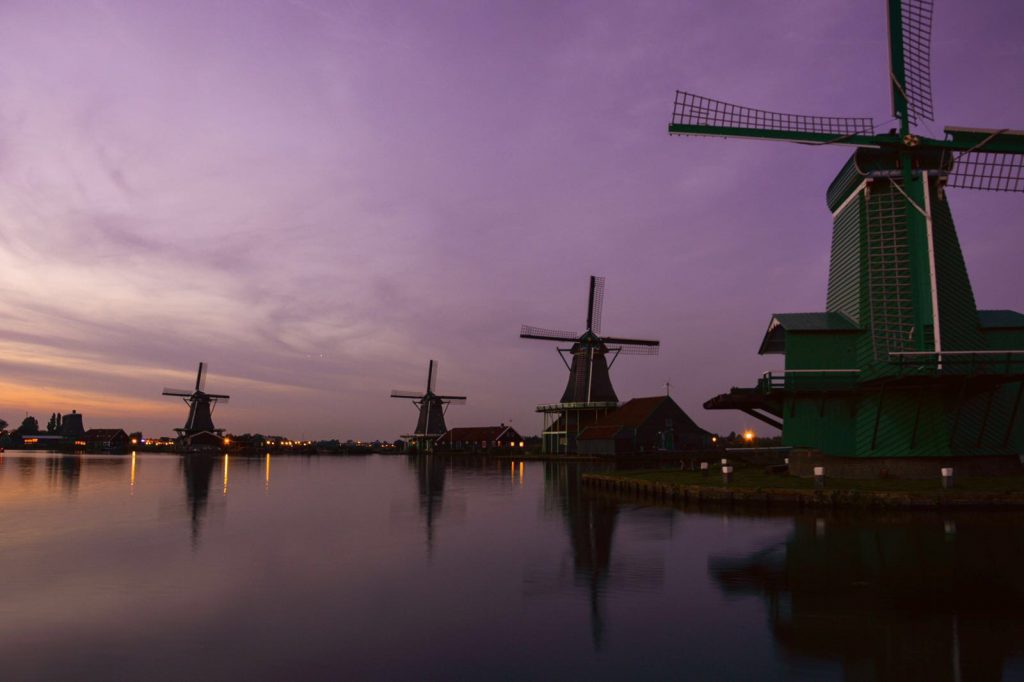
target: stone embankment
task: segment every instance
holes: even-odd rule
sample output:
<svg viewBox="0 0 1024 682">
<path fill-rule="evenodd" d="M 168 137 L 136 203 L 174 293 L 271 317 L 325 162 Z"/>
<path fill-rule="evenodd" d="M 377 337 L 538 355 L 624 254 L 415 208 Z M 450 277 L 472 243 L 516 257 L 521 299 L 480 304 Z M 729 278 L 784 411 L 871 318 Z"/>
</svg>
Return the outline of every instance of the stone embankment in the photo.
<svg viewBox="0 0 1024 682">
<path fill-rule="evenodd" d="M 893 508 L 1024 508 L 1024 492 L 1006 491 L 932 490 L 891 491 L 824 488 L 750 487 L 709 483 L 696 485 L 667 482 L 626 475 L 583 474 L 583 484 L 591 489 L 627 495 L 642 502 L 651 503 L 678 504 L 692 502 L 706 502 L 771 506 Z"/>
</svg>

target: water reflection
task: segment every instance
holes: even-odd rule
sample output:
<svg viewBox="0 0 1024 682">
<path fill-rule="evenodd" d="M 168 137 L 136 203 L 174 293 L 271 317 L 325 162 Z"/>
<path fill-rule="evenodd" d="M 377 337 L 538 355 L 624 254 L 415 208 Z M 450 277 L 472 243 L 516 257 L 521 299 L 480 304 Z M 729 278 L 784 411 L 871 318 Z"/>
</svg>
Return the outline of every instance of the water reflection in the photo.
<svg viewBox="0 0 1024 682">
<path fill-rule="evenodd" d="M 771 631 L 778 644 L 787 654 L 840 661 L 846 679 L 999 680 L 1007 659 L 1024 654 L 1024 590 L 1018 576 L 1024 561 L 1024 517 L 1017 515 L 959 515 L 955 517 L 922 517 L 921 513 L 878 516 L 797 517 L 792 533 L 784 543 L 765 547 L 743 558 L 714 557 L 709 560 L 709 573 L 726 594 L 757 594 L 767 601 Z"/>
<path fill-rule="evenodd" d="M 77 455 L 64 455 L 46 458 L 45 463 L 48 481 L 51 487 L 59 485 L 65 492 L 72 494 L 77 491 L 80 481 L 82 466 L 82 457 Z"/>
<path fill-rule="evenodd" d="M 549 511 L 556 510 L 562 514 L 568 532 L 573 560 L 572 584 L 587 591 L 592 641 L 595 650 L 601 650 L 604 645 L 607 623 L 605 600 L 609 588 L 629 591 L 658 589 L 664 582 L 664 557 L 633 553 L 613 563 L 613 543 L 622 505 L 612 496 L 593 492 L 583 487 L 580 475 L 583 471 L 597 470 L 596 466 L 571 463 L 544 463 L 545 505 Z M 645 514 L 634 519 L 644 524 L 658 526 L 670 532 L 673 510 L 648 510 Z"/>
<path fill-rule="evenodd" d="M 446 474 L 446 460 L 439 456 L 430 454 L 408 455 L 408 465 L 416 471 L 416 476 L 420 511 L 425 520 L 428 557 L 433 553 L 434 531 L 434 524 L 441 511 L 444 493 Z"/>
<path fill-rule="evenodd" d="M 182 456 L 181 463 L 186 492 L 186 498 L 191 520 L 191 539 L 193 547 L 197 547 L 203 518 L 206 512 L 215 465 L 214 457 L 205 455 Z M 227 469 L 225 465 L 225 491 L 226 493 Z"/>
</svg>

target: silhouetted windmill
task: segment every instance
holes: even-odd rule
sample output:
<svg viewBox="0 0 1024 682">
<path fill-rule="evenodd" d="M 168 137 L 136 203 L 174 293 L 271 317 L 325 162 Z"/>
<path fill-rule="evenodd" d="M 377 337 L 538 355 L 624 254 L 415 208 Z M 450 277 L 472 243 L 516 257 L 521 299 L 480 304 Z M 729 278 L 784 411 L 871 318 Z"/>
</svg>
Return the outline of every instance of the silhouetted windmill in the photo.
<svg viewBox="0 0 1024 682">
<path fill-rule="evenodd" d="M 890 74 L 887 79 L 897 128 L 878 134 L 873 119 L 792 115 L 743 107 L 678 91 L 669 133 L 782 140 L 810 145 L 847 144 L 858 148 L 832 182 L 825 196 L 834 220 L 826 313 L 774 314 L 759 352 L 786 354 L 786 374 L 763 377 L 756 388 L 737 389 L 708 401 L 706 408 L 738 408 L 777 426 L 775 419 L 757 414 L 758 409 L 783 420 L 783 443 L 845 456 L 985 454 L 1015 454 L 1024 447 L 1020 410 L 1024 376 L 1024 316 L 1012 311 L 978 311 L 945 193 L 945 187 L 1024 192 L 1024 133 L 1005 129 L 945 128 L 944 140 L 913 134 L 911 125 L 933 118 L 930 76 L 931 0 L 887 0 Z"/>
<path fill-rule="evenodd" d="M 229 395 L 206 393 L 205 388 L 207 365 L 200 361 L 194 390 L 164 388 L 162 395 L 180 397 L 190 408 L 185 426 L 175 429 L 181 442 L 188 446 L 208 446 L 219 447 L 222 443 L 222 435 L 224 430 L 215 428 L 212 419 L 212 413 L 217 403 L 226 403 L 229 399 Z"/>
<path fill-rule="evenodd" d="M 572 343 L 570 348 L 556 348 L 569 372 L 569 380 L 560 402 L 552 405 L 540 405 L 537 409 L 547 415 L 545 429 L 544 448 L 545 452 L 572 451 L 575 446 L 575 436 L 584 427 L 610 408 L 617 407 L 618 399 L 610 380 L 609 369 L 620 354 L 635 355 L 657 355 L 660 341 L 607 336 L 601 336 L 601 331 L 604 285 L 604 277 L 591 276 L 585 332 L 579 333 L 547 329 L 525 325 L 521 327 L 520 338 Z M 566 359 L 567 352 L 572 358 L 571 365 Z M 606 359 L 611 354 L 611 362 Z"/>
<path fill-rule="evenodd" d="M 394 390 L 390 393 L 392 398 L 411 399 L 418 410 L 419 415 L 414 433 L 404 436 L 415 449 L 422 451 L 431 451 L 434 440 L 444 434 L 447 430 L 444 418 L 449 404 L 464 404 L 468 398 L 464 396 L 453 396 L 439 395 L 435 394 L 438 364 L 435 360 L 429 360 L 426 391 L 422 393 L 408 391 Z"/>
</svg>

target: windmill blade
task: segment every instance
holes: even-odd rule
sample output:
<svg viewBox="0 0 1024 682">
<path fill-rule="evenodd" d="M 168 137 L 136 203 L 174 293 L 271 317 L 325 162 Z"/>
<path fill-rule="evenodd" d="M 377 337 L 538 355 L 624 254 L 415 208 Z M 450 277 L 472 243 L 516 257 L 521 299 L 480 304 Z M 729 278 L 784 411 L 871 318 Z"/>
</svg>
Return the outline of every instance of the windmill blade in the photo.
<svg viewBox="0 0 1024 682">
<path fill-rule="evenodd" d="M 954 187 L 998 191 L 1024 192 L 1024 132 L 1007 130 L 991 130 L 947 127 L 945 145 L 949 148 L 959 151 L 955 156 L 948 180 L 948 185 Z"/>
<path fill-rule="evenodd" d="M 210 399 L 222 402 L 226 402 L 229 400 L 230 396 L 222 394 L 205 394 L 206 397 Z"/>
<path fill-rule="evenodd" d="M 568 342 L 574 342 L 578 340 L 581 335 L 577 333 L 565 331 L 547 329 L 525 325 L 521 326 L 520 338 L 524 338 Z"/>
<path fill-rule="evenodd" d="M 618 337 L 601 337 L 603 342 L 610 345 L 632 345 L 648 347 L 656 347 L 660 345 L 660 341 L 656 340 L 638 339 L 633 339 Z"/>
<path fill-rule="evenodd" d="M 999 191 L 1024 192 L 1024 154 L 1010 154 L 1006 153 L 977 151 L 978 152 L 966 152 L 958 156 L 948 178 L 948 186 L 962 188 Z"/>
<path fill-rule="evenodd" d="M 635 345 L 625 344 L 627 345 L 622 345 L 619 352 L 624 355 L 636 355 L 653 356 L 659 354 L 659 346 Z"/>
<path fill-rule="evenodd" d="M 859 117 L 833 117 L 811 116 L 773 112 L 736 105 L 677 90 L 672 121 L 668 131 L 673 134 L 748 137 L 824 144 L 829 143 L 863 145 L 877 145 L 878 141 L 874 137 L 874 123 L 871 118 Z"/>
<path fill-rule="evenodd" d="M 410 391 L 396 390 L 392 390 L 390 396 L 390 397 L 394 398 L 421 399 L 425 397 L 423 393 L 419 393 Z"/>
<path fill-rule="evenodd" d="M 195 390 L 199 391 L 203 390 L 205 386 L 206 374 L 206 363 L 200 361 L 197 376 Z"/>
<path fill-rule="evenodd" d="M 893 115 L 916 124 L 922 119 L 933 121 L 933 112 L 930 70 L 930 48 L 933 12 L 933 0 L 888 0 L 889 37 L 890 41 L 890 69 Z"/>
<path fill-rule="evenodd" d="M 437 396 L 441 401 L 453 404 L 465 404 L 467 401 L 467 396 Z"/>
<path fill-rule="evenodd" d="M 659 353 L 660 341 L 655 340 L 631 339 L 612 337 L 603 337 L 602 340 L 606 345 L 620 347 L 620 353 L 627 355 L 656 355 Z"/>
<path fill-rule="evenodd" d="M 592 276 L 590 278 L 590 284 L 587 325 L 587 329 L 595 334 L 600 334 L 605 278 Z"/>
<path fill-rule="evenodd" d="M 435 389 L 437 380 L 438 364 L 434 359 L 429 361 L 428 373 L 427 392 L 429 393 L 433 393 Z"/>
<path fill-rule="evenodd" d="M 185 389 L 167 388 L 165 387 L 163 390 L 162 395 L 184 397 L 189 397 L 193 395 L 194 391 Z"/>
</svg>

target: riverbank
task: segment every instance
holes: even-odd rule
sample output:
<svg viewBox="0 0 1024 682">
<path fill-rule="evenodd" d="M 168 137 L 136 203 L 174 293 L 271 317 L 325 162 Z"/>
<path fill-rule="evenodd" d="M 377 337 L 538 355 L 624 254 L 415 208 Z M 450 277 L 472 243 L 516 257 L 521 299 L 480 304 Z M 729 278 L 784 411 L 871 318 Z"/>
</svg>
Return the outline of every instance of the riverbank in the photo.
<svg viewBox="0 0 1024 682">
<path fill-rule="evenodd" d="M 625 494 L 647 502 L 663 502 L 669 504 L 698 501 L 735 503 L 763 506 L 898 508 L 1024 508 L 1024 476 L 957 479 L 951 488 L 943 488 L 941 480 L 900 480 L 894 479 L 860 480 L 826 479 L 822 487 L 817 487 L 814 480 L 781 473 L 769 473 L 757 468 L 737 468 L 727 484 L 719 472 L 702 473 L 682 470 L 636 471 L 608 474 L 583 474 L 583 482 L 588 488 Z"/>
</svg>

